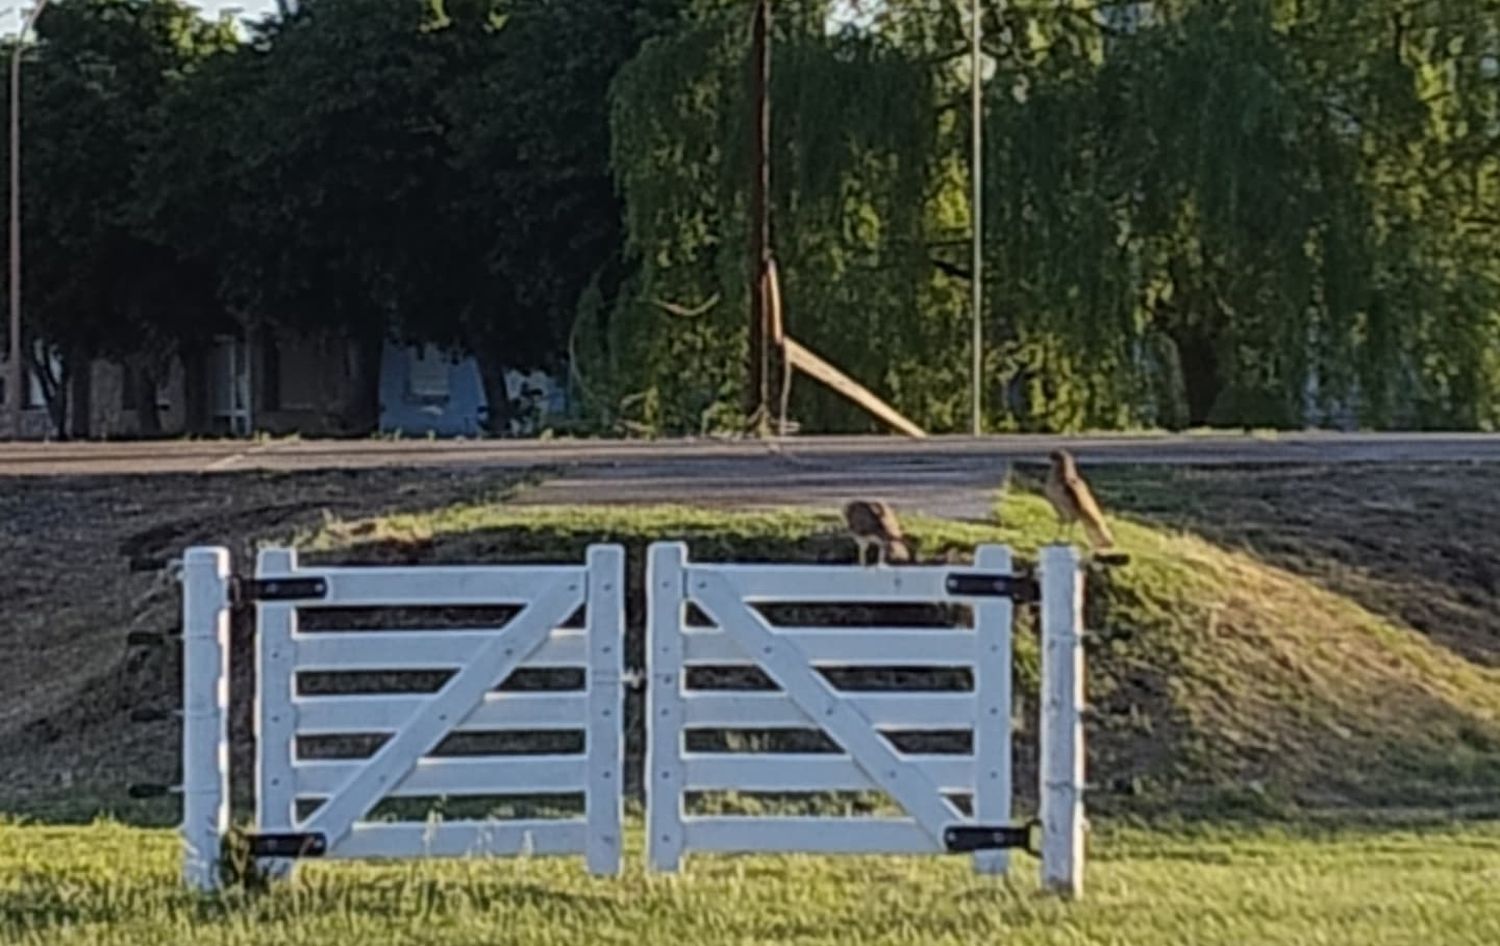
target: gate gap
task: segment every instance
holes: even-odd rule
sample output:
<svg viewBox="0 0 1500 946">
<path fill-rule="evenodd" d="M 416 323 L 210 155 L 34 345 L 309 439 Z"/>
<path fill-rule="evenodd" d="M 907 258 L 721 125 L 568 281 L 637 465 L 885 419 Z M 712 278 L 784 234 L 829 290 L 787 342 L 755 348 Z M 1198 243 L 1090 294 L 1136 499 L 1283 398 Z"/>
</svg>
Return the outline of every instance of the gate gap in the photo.
<svg viewBox="0 0 1500 946">
<path fill-rule="evenodd" d="M 753 817 L 825 817 L 830 819 L 868 817 L 902 817 L 904 810 L 883 791 L 861 791 L 782 792 L 690 791 L 683 794 L 684 811 L 688 816 Z"/>
<path fill-rule="evenodd" d="M 896 602 L 892 603 L 850 602 L 812 602 L 777 601 L 753 603 L 752 607 L 773 627 L 857 628 L 864 631 L 885 628 L 921 629 L 966 629 L 974 627 L 972 608 L 962 605 L 933 602 Z"/>
<path fill-rule="evenodd" d="M 481 606 L 439 606 L 298 608 L 297 629 L 302 633 L 336 633 L 342 631 L 398 631 L 429 630 L 433 631 L 495 629 L 505 627 L 522 609 L 513 605 L 485 605 Z"/>
<path fill-rule="evenodd" d="M 517 730 L 458 732 L 445 737 L 427 757 L 434 758 L 512 757 L 544 755 L 577 755 L 585 751 L 585 737 L 583 729 L 575 730 Z"/>
</svg>

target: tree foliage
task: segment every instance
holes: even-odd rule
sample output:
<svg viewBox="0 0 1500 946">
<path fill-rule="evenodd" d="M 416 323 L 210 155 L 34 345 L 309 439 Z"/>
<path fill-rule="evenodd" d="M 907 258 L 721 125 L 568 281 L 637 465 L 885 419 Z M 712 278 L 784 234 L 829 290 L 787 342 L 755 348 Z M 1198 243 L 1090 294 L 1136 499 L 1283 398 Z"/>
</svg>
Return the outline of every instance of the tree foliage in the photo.
<svg viewBox="0 0 1500 946">
<path fill-rule="evenodd" d="M 389 339 L 432 342 L 477 356 L 495 404 L 506 367 L 569 367 L 586 416 L 600 429 L 695 433 L 738 426 L 748 330 L 751 7 L 747 0 L 314 0 L 238 36 L 174 0 L 60 0 L 43 16 L 26 71 L 27 330 L 71 365 L 98 356 L 146 360 L 199 350 L 228 324 L 342 334 L 372 349 Z M 1492 0 L 1158 0 L 1152 2 L 985 2 L 984 393 L 990 429 L 1339 423 L 1492 429 L 1500 425 L 1500 4 Z M 793 335 L 934 431 L 965 427 L 970 393 L 967 5 L 927 0 L 774 0 L 772 226 L 787 325 Z M 871 422 L 835 397 L 799 383 L 792 411 L 806 430 L 867 430 Z"/>
</svg>

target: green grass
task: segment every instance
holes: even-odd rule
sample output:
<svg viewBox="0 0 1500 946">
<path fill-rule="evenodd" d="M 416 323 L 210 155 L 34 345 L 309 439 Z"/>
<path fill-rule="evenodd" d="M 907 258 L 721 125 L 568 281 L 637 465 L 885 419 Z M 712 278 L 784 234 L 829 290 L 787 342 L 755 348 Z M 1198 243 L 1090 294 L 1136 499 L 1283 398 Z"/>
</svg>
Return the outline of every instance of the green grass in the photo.
<svg viewBox="0 0 1500 946">
<path fill-rule="evenodd" d="M 0 942 L 46 944 L 298 944 L 361 946 L 392 942 L 557 944 L 912 943 L 1099 944 L 1225 946 L 1328 943 L 1355 946 L 1487 946 L 1500 941 L 1500 826 L 1304 835 L 1273 831 L 1200 833 L 1113 832 L 1093 839 L 1085 899 L 1071 904 L 1038 895 L 1035 860 L 1018 854 L 1010 881 L 974 877 L 962 858 L 705 857 L 692 859 L 679 876 L 646 876 L 633 849 L 620 879 L 590 879 L 576 859 L 310 865 L 295 880 L 265 895 L 233 890 L 221 898 L 193 896 L 179 888 L 176 840 L 170 833 L 104 823 L 84 828 L 0 826 Z"/>
</svg>

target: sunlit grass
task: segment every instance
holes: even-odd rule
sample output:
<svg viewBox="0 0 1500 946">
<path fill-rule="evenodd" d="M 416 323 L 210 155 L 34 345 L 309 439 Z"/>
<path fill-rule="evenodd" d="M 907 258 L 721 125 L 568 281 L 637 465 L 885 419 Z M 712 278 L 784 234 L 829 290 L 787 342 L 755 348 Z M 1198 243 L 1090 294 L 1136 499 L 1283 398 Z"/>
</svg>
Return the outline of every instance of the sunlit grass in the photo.
<svg viewBox="0 0 1500 946">
<path fill-rule="evenodd" d="M 83 828 L 0 827 L 0 941 L 43 944 L 205 944 L 318 943 L 322 946 L 387 943 L 822 943 L 1191 944 L 1195 946 L 1327 943 L 1366 946 L 1489 946 L 1500 941 L 1500 829 L 1495 825 L 1421 831 L 1352 833 L 1313 837 L 1274 832 L 1162 833 L 1120 831 L 1094 836 L 1084 901 L 1068 905 L 1038 894 L 1035 860 L 1017 855 L 1011 880 L 976 878 L 963 858 L 692 857 L 680 876 L 645 875 L 633 846 L 622 878 L 590 879 L 577 859 L 553 859 L 312 865 L 268 895 L 233 890 L 219 899 L 193 896 L 179 887 L 176 839 L 169 833 L 102 824 Z"/>
</svg>

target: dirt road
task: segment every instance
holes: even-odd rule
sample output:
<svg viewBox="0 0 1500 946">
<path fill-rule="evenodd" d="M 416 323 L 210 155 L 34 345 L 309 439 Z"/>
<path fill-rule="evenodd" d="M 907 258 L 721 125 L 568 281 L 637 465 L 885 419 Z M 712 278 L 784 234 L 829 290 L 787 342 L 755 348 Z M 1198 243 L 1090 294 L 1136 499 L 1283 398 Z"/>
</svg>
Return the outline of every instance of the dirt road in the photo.
<svg viewBox="0 0 1500 946">
<path fill-rule="evenodd" d="M 1067 438 L 1045 436 L 941 437 L 919 442 L 887 437 L 809 437 L 766 442 L 698 440 L 640 441 L 582 440 L 534 441 L 179 441 L 156 443 L 0 444 L 0 477 L 328 470 L 450 468 L 534 471 L 543 481 L 518 497 L 518 502 L 562 504 L 690 502 L 702 505 L 749 506 L 829 505 L 853 495 L 875 494 L 899 498 L 905 506 L 960 519 L 984 514 L 1010 463 L 1042 461 L 1051 449 L 1064 445 L 1078 454 L 1083 465 L 1160 463 L 1174 465 L 1379 463 L 1500 461 L 1500 434 L 1360 434 L 1301 433 L 1274 435 L 1111 435 Z"/>
</svg>

